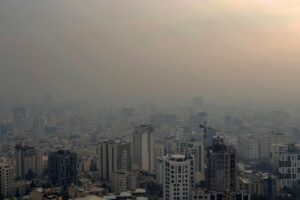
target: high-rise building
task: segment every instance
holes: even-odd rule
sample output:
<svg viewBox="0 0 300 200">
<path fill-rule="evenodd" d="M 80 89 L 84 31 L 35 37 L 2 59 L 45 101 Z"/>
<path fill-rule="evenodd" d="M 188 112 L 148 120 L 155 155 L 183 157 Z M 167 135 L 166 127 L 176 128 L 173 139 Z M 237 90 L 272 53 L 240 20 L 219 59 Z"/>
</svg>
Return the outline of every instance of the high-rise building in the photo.
<svg viewBox="0 0 300 200">
<path fill-rule="evenodd" d="M 282 144 L 278 143 L 280 144 L 272 144 L 271 155 L 271 161 L 273 172 L 276 173 L 278 172 L 280 156 L 282 153 L 286 153 L 288 150 L 288 146 L 290 146 L 286 144 Z"/>
<path fill-rule="evenodd" d="M 131 145 L 131 143 L 129 142 L 125 142 L 118 138 L 117 138 L 113 140 L 108 140 L 100 143 L 97 147 L 97 154 L 98 158 L 97 162 L 97 166 L 100 178 L 103 180 L 108 181 L 112 181 L 114 172 L 125 171 L 130 171 L 132 167 Z"/>
<path fill-rule="evenodd" d="M 279 159 L 279 167 L 278 171 L 280 179 L 280 187 L 283 188 L 285 187 L 290 188 L 299 188 L 300 186 L 300 149 L 298 148 L 294 145 L 288 145 L 288 148 L 286 152 L 280 154 Z"/>
<path fill-rule="evenodd" d="M 210 190 L 213 190 L 219 192 L 232 191 L 236 191 L 237 183 L 237 159 L 235 150 L 232 147 L 225 145 L 223 137 L 219 136 L 215 136 L 213 139 L 213 145 L 209 148 L 207 156 L 208 156 L 208 166 L 206 174 L 206 179 Z"/>
<path fill-rule="evenodd" d="M 198 97 L 194 97 L 193 100 L 193 105 L 196 107 L 202 107 L 203 105 L 203 98 L 200 96 L 196 96 Z"/>
<path fill-rule="evenodd" d="M 43 156 L 42 152 L 37 151 L 34 147 L 32 147 L 20 144 L 15 145 L 15 150 L 16 170 L 16 177 L 20 179 L 31 178 L 26 176 L 30 174 L 30 173 L 35 175 L 36 176 L 41 176 L 43 173 Z"/>
<path fill-rule="evenodd" d="M 213 137 L 217 135 L 217 129 L 211 127 L 207 127 L 206 129 L 206 133 L 204 139 L 204 143 L 207 147 L 212 145 L 213 141 Z"/>
<path fill-rule="evenodd" d="M 259 156 L 260 160 L 270 160 L 272 151 L 272 145 L 275 144 L 287 144 L 289 143 L 289 139 L 286 135 L 282 133 L 272 132 L 273 133 L 266 134 L 262 134 L 258 137 L 259 147 Z"/>
<path fill-rule="evenodd" d="M 122 116 L 123 118 L 128 120 L 129 119 L 133 118 L 135 114 L 134 108 L 130 107 L 126 107 L 128 108 L 123 108 L 122 111 Z"/>
<path fill-rule="evenodd" d="M 78 174 L 78 155 L 75 153 L 71 152 L 68 150 L 59 150 L 55 152 L 51 152 L 48 157 L 48 179 L 49 183 L 53 186 L 62 187 L 66 187 L 70 185 L 71 183 L 75 183 L 77 182 Z"/>
<path fill-rule="evenodd" d="M 198 133 L 202 133 L 203 129 L 199 127 L 199 124 L 206 125 L 208 121 L 208 113 L 204 112 L 199 112 L 195 114 L 192 114 L 191 118 L 191 122 L 192 130 L 197 132 Z"/>
<path fill-rule="evenodd" d="M 190 141 L 191 139 L 191 128 L 189 127 L 177 127 L 175 130 L 176 139 L 178 139 L 180 141 Z"/>
<path fill-rule="evenodd" d="M 163 159 L 161 158 L 157 158 L 156 161 L 156 171 L 155 169 L 156 175 L 156 181 L 157 183 L 162 185 L 163 183 L 163 171 L 164 173 L 163 168 Z"/>
<path fill-rule="evenodd" d="M 195 165 L 194 163 L 195 168 L 195 172 L 203 172 L 204 164 L 204 155 L 205 157 L 204 151 L 204 147 L 202 143 L 198 142 L 183 142 L 179 141 L 177 147 L 177 152 L 182 155 L 191 155 L 193 156 L 195 160 Z"/>
<path fill-rule="evenodd" d="M 32 132 L 37 136 L 43 135 L 45 130 L 45 123 L 43 119 L 41 118 L 34 118 L 32 124 Z"/>
<path fill-rule="evenodd" d="M 259 144 L 257 139 L 252 135 L 245 135 L 247 136 L 243 136 L 239 137 L 238 147 L 239 153 L 240 158 L 247 161 L 255 161 L 259 159 Z"/>
<path fill-rule="evenodd" d="M 0 199 L 3 199 L 16 196 L 15 195 L 15 170 L 12 165 L 8 164 L 0 163 Z"/>
<path fill-rule="evenodd" d="M 151 125 L 143 125 L 136 127 L 133 133 L 133 160 L 134 168 L 137 169 L 141 169 L 148 172 L 153 172 L 154 170 L 154 155 L 153 134 L 153 126 Z"/>
<path fill-rule="evenodd" d="M 190 200 L 192 196 L 192 190 L 194 186 L 194 160 L 192 156 L 184 155 L 168 155 L 163 158 L 163 200 Z"/>
<path fill-rule="evenodd" d="M 13 118 L 14 126 L 18 128 L 23 128 L 26 122 L 27 114 L 26 110 L 24 109 L 26 108 L 21 107 L 17 107 L 13 109 Z"/>
</svg>

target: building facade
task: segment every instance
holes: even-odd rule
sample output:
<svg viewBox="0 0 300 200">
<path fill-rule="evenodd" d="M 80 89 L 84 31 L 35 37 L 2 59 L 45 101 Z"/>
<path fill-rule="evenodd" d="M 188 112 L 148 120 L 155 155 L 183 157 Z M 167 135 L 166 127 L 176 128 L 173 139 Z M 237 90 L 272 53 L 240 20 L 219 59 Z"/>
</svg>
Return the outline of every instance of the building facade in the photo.
<svg viewBox="0 0 300 200">
<path fill-rule="evenodd" d="M 163 200 L 190 200 L 192 197 L 192 190 L 194 187 L 194 157 L 187 155 L 168 155 L 163 158 Z"/>
<path fill-rule="evenodd" d="M 113 173 L 121 171 L 123 172 L 125 171 L 129 171 L 133 168 L 132 167 L 131 142 L 125 142 L 118 138 L 117 138 L 113 140 L 109 140 L 99 143 L 97 149 L 97 154 L 98 158 L 97 162 L 97 166 L 100 178 L 105 181 L 112 181 L 113 179 Z"/>
<path fill-rule="evenodd" d="M 272 144 L 271 155 L 271 161 L 273 172 L 276 173 L 278 172 L 280 156 L 281 154 L 287 152 L 288 150 L 288 145 L 279 143 L 280 144 Z"/>
<path fill-rule="evenodd" d="M 133 159 L 134 169 L 141 169 L 148 172 L 153 172 L 155 168 L 154 159 L 154 152 L 153 135 L 153 131 L 154 129 L 152 125 L 142 125 L 137 127 L 136 127 L 133 133 Z"/>
<path fill-rule="evenodd" d="M 275 199 L 276 199 L 276 196 L 279 191 L 279 182 L 278 177 L 268 173 L 264 173 L 256 171 L 248 170 L 240 172 L 238 190 L 240 191 L 244 191 L 252 195 L 263 197 L 270 200 Z"/>
<path fill-rule="evenodd" d="M 287 151 L 283 153 L 280 154 L 279 163 L 279 167 L 278 171 L 280 180 L 280 187 L 282 188 L 286 187 L 291 188 L 299 188 L 300 186 L 300 150 L 296 147 L 293 145 L 289 145 Z"/>
<path fill-rule="evenodd" d="M 15 188 L 15 170 L 12 165 L 8 164 L 1 163 L 0 166 L 0 199 L 6 199 L 4 198 L 14 197 L 16 193 Z"/>
<path fill-rule="evenodd" d="M 50 153 L 48 157 L 48 179 L 49 183 L 53 186 L 62 187 L 66 187 L 73 183 L 77 183 L 78 173 L 78 155 L 67 150 L 58 150 L 58 151 Z"/>
<path fill-rule="evenodd" d="M 119 192 L 132 191 L 138 188 L 138 180 L 137 182 L 138 176 L 138 172 L 115 172 L 113 175 L 112 187 L 112 191 L 115 192 Z"/>
<path fill-rule="evenodd" d="M 250 200 L 251 198 L 250 194 L 245 192 L 218 192 L 206 190 L 198 189 L 197 190 L 193 190 L 192 196 L 192 200 Z"/>
<path fill-rule="evenodd" d="M 179 141 L 177 146 L 177 150 L 178 154 L 185 155 L 191 155 L 194 157 L 195 161 L 195 172 L 202 172 L 204 171 L 203 167 L 204 169 L 204 146 L 202 143 L 198 142 L 181 142 Z"/>
<path fill-rule="evenodd" d="M 42 152 L 37 151 L 34 147 L 32 147 L 20 144 L 15 145 L 15 153 L 16 171 L 16 175 L 18 179 L 24 179 L 28 177 L 26 175 L 30 172 L 31 172 L 36 176 L 42 176 L 43 172 L 43 156 Z"/>
<path fill-rule="evenodd" d="M 209 148 L 208 155 L 208 167 L 206 173 L 206 177 L 209 188 L 211 190 L 219 192 L 231 191 L 232 192 L 236 191 L 237 183 L 237 158 L 236 153 L 233 147 L 227 146 L 224 142 L 224 138 L 220 136 L 215 136 L 213 139 L 213 145 Z"/>
<path fill-rule="evenodd" d="M 239 158 L 246 161 L 255 161 L 259 160 L 259 145 L 258 141 L 254 135 L 253 135 L 247 134 L 249 135 L 239 137 L 238 147 L 239 153 Z"/>
<path fill-rule="evenodd" d="M 259 147 L 259 159 L 262 160 L 270 160 L 272 151 L 272 145 L 275 144 L 283 144 L 287 145 L 289 143 L 289 139 L 286 135 L 282 133 L 272 132 L 273 133 L 266 134 L 262 134 L 258 137 Z"/>
</svg>

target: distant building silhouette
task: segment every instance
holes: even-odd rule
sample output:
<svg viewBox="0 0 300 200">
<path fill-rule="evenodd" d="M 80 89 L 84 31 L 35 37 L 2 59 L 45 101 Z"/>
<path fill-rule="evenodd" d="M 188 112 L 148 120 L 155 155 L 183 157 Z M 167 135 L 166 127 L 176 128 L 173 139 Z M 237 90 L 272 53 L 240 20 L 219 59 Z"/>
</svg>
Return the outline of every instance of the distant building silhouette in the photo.
<svg viewBox="0 0 300 200">
<path fill-rule="evenodd" d="M 141 169 L 148 172 L 153 172 L 155 167 L 154 166 L 154 152 L 153 135 L 153 131 L 154 129 L 152 125 L 143 125 L 136 127 L 133 133 L 133 160 L 134 168 L 139 169 Z"/>
<path fill-rule="evenodd" d="M 17 107 L 13 109 L 13 122 L 15 127 L 19 128 L 23 128 L 26 122 L 27 117 L 27 113 L 25 109 L 26 108 L 21 107 Z"/>
</svg>

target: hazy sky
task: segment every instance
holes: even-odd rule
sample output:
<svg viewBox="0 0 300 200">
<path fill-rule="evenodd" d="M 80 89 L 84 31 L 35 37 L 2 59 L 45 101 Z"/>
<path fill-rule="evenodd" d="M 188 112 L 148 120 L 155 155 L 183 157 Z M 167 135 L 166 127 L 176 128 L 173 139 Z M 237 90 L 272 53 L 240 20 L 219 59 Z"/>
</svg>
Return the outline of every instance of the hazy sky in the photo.
<svg viewBox="0 0 300 200">
<path fill-rule="evenodd" d="M 192 96 L 201 95 L 208 101 L 244 102 L 253 101 L 264 104 L 268 102 L 277 103 L 300 103 L 300 0 L 148 0 L 0 0 L 0 95 L 8 97 L 24 96 L 36 98 L 50 92 L 66 96 L 77 96 L 109 102 L 121 103 L 145 101 L 174 101 L 189 100 Z"/>
</svg>

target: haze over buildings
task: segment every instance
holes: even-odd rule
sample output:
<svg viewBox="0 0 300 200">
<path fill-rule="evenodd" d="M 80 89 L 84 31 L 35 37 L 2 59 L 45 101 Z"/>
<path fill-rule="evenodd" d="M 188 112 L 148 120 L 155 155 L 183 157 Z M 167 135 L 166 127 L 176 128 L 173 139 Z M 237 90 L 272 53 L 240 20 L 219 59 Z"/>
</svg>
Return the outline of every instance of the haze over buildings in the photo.
<svg viewBox="0 0 300 200">
<path fill-rule="evenodd" d="M 0 199 L 63 200 L 256 200 L 300 200 L 300 96 L 298 90 L 300 79 L 300 4 L 299 0 L 158 0 L 154 1 L 148 0 L 1 0 L 0 5 Z"/>
<path fill-rule="evenodd" d="M 122 104 L 155 101 L 166 104 L 185 103 L 195 94 L 200 94 L 206 97 L 207 102 L 234 104 L 238 102 L 248 103 L 253 102 L 270 105 L 275 104 L 286 105 L 298 103 L 300 99 L 298 92 L 300 70 L 299 66 L 300 46 L 299 41 L 300 2 L 293 0 L 262 1 L 258 0 L 248 1 L 226 0 L 220 1 L 190 0 L 186 1 L 176 0 L 149 1 L 143 0 L 112 1 L 108 0 L 72 0 L 56 0 L 48 1 L 28 0 L 24 2 L 11 0 L 0 2 L 0 99 L 9 103 L 10 98 L 19 103 L 22 98 L 29 102 L 41 98 L 47 91 L 65 97 L 83 97 L 97 104 Z"/>
</svg>

